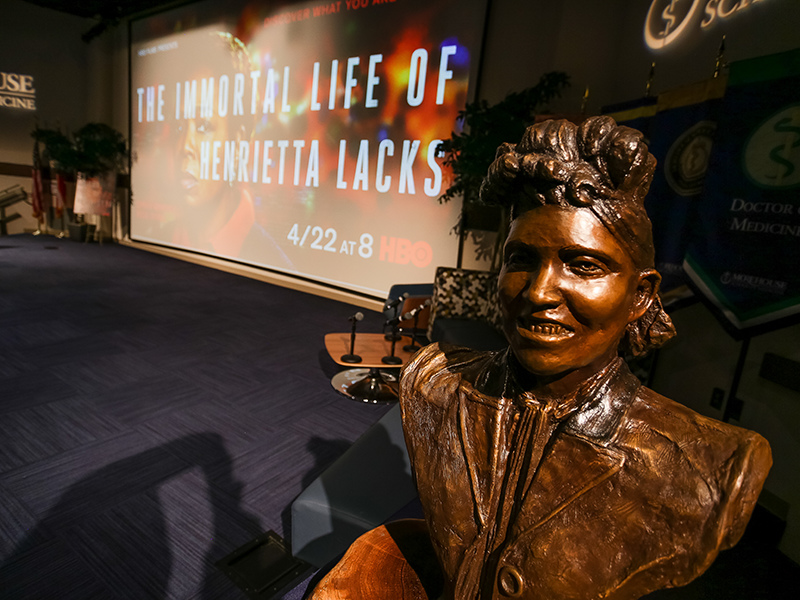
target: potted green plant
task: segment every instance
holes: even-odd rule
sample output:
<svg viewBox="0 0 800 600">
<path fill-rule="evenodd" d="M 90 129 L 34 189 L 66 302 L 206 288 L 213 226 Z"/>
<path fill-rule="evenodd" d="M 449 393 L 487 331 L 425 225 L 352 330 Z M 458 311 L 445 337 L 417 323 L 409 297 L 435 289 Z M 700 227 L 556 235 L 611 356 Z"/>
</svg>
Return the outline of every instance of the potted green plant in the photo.
<svg viewBox="0 0 800 600">
<path fill-rule="evenodd" d="M 74 153 L 73 144 L 69 137 L 59 129 L 42 128 L 37 126 L 31 133 L 32 137 L 43 146 L 45 162 L 51 162 L 54 168 L 58 169 L 65 173 L 71 173 L 74 162 Z"/>
<path fill-rule="evenodd" d="M 477 245 L 478 258 L 491 258 L 493 267 L 504 235 L 507 219 L 500 210 L 482 205 L 478 197 L 481 182 L 495 156 L 496 150 L 502 143 L 519 140 L 527 127 L 535 122 L 536 117 L 551 101 L 560 96 L 564 89 L 569 86 L 569 76 L 562 72 L 551 72 L 543 75 L 537 84 L 521 91 L 508 94 L 502 101 L 491 105 L 483 99 L 469 104 L 457 115 L 462 131 L 453 133 L 449 139 L 443 141 L 440 150 L 444 152 L 444 164 L 450 168 L 452 173 L 451 184 L 439 198 L 439 202 L 447 202 L 460 196 L 463 200 L 461 216 L 454 229 L 459 235 L 459 265 L 461 261 L 464 233 L 469 229 L 477 229 L 500 232 L 491 242 Z"/>
</svg>

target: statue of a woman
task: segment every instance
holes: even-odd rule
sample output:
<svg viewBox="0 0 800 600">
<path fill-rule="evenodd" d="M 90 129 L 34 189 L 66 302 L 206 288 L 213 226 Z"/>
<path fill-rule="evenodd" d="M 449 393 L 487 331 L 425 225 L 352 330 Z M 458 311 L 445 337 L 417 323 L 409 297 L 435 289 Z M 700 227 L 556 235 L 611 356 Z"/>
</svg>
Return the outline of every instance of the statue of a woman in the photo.
<svg viewBox="0 0 800 600">
<path fill-rule="evenodd" d="M 498 282 L 498 296 L 509 348 L 496 354 L 434 344 L 422 349 L 403 371 L 401 391 L 404 430 L 432 546 L 443 576 L 443 598 L 457 600 L 520 598 L 535 600 L 632 600 L 658 589 L 684 585 L 706 570 L 720 550 L 733 546 L 740 539 L 771 464 L 770 447 L 760 435 L 700 415 L 640 385 L 619 354 L 641 355 L 672 337 L 674 330 L 659 301 L 650 223 L 642 205 L 656 165 L 638 131 L 616 125 L 610 117 L 594 117 L 577 126 L 567 121 L 548 121 L 529 128 L 518 145 L 502 145 L 481 190 L 483 200 L 509 206 L 512 219 Z M 343 588 L 340 570 L 355 567 L 346 557 L 319 587 L 332 599 Z M 384 527 L 357 541 L 353 548 L 378 547 Z M 392 567 L 377 567 L 387 581 Z"/>
</svg>

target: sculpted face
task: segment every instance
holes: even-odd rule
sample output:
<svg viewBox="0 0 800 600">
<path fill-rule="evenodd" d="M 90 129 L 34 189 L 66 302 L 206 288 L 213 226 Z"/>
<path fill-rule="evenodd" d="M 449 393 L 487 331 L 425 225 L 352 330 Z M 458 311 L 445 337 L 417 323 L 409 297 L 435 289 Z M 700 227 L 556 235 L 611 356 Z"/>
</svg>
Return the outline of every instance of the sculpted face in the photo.
<svg viewBox="0 0 800 600">
<path fill-rule="evenodd" d="M 572 373 L 581 378 L 590 376 L 615 356 L 626 326 L 643 315 L 656 293 L 659 276 L 654 270 L 640 272 L 629 255 L 588 208 L 565 208 L 555 205 L 546 205 L 525 212 L 513 221 L 504 250 L 504 262 L 499 279 L 499 300 L 503 316 L 505 334 L 516 357 L 528 372 L 546 379 Z"/>
</svg>

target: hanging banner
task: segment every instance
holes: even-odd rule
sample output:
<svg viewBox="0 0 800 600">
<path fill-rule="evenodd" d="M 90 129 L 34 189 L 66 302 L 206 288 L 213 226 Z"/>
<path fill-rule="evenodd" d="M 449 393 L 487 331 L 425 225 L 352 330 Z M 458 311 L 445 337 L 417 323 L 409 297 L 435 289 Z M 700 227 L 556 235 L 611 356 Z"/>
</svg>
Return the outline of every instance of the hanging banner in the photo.
<svg viewBox="0 0 800 600">
<path fill-rule="evenodd" d="M 800 50 L 733 63 L 719 121 L 694 235 L 683 265 L 692 283 L 708 302 L 728 330 L 735 335 L 759 333 L 782 325 L 800 312 L 800 168 Z"/>
<path fill-rule="evenodd" d="M 717 124 L 717 119 L 726 84 L 725 78 L 716 78 L 663 93 L 659 95 L 656 114 L 652 121 L 649 150 L 659 162 L 644 206 L 652 222 L 656 257 L 656 268 L 662 276 L 661 289 L 662 294 L 687 292 L 683 261 L 696 222 L 697 208 L 702 192 Z"/>
<path fill-rule="evenodd" d="M 646 139 L 650 140 L 650 130 L 652 122 L 657 110 L 657 98 L 652 96 L 645 96 L 638 99 L 601 107 L 602 114 L 612 117 L 618 124 L 633 128 L 643 133 Z"/>
</svg>

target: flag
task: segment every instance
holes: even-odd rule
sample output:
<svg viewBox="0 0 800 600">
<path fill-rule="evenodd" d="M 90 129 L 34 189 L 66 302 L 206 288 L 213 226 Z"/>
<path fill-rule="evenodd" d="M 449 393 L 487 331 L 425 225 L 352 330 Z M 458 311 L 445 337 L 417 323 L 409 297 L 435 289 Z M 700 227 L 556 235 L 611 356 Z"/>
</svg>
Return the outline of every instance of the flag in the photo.
<svg viewBox="0 0 800 600">
<path fill-rule="evenodd" d="M 715 136 L 718 116 L 726 86 L 726 78 L 720 77 L 661 93 L 658 98 L 657 110 L 650 127 L 651 137 L 649 149 L 656 159 L 658 165 L 644 206 L 652 223 L 655 249 L 656 268 L 662 276 L 661 293 L 675 292 L 679 296 L 692 293 L 686 287 L 687 282 L 683 266 L 686 251 L 697 222 L 697 209 L 702 200 L 705 179 Z"/>
<path fill-rule="evenodd" d="M 657 98 L 652 96 L 646 96 L 633 100 L 619 103 L 602 107 L 601 111 L 604 115 L 612 117 L 618 124 L 633 128 L 641 132 L 649 144 L 651 126 L 657 110 Z"/>
<path fill-rule="evenodd" d="M 39 149 L 38 139 L 34 144 L 32 175 L 32 191 L 31 196 L 33 212 L 33 216 L 40 222 L 44 222 L 44 195 L 42 173 L 41 158 Z"/>
<path fill-rule="evenodd" d="M 800 49 L 789 52 L 732 63 L 706 179 L 702 201 L 698 206 L 695 234 L 690 243 L 683 266 L 693 285 L 729 332 L 736 337 L 753 335 L 786 325 L 800 316 L 800 200 L 797 195 L 800 184 Z"/>
<path fill-rule="evenodd" d="M 55 179 L 51 180 L 51 186 L 52 204 L 55 211 L 55 218 L 61 218 L 65 207 L 66 191 L 66 183 L 62 173 L 57 173 Z"/>
</svg>

